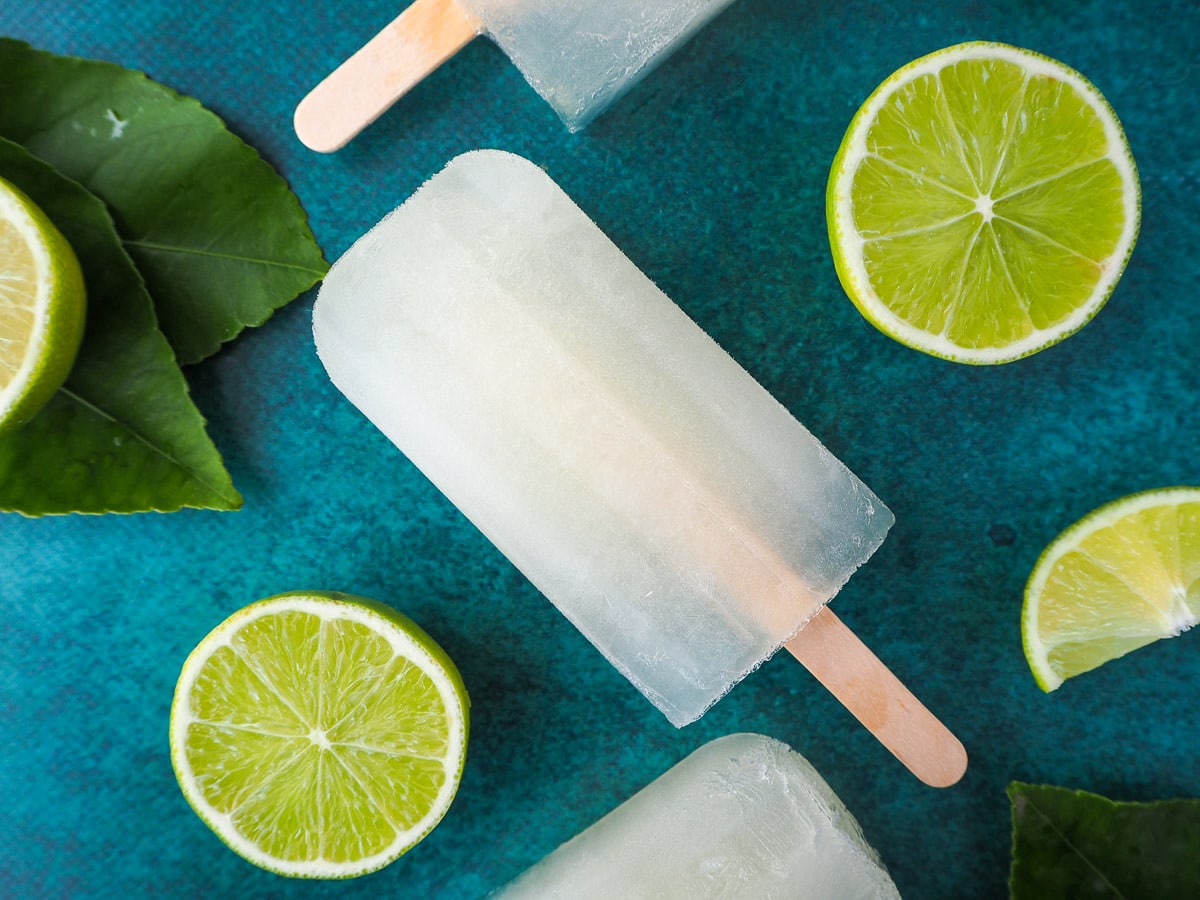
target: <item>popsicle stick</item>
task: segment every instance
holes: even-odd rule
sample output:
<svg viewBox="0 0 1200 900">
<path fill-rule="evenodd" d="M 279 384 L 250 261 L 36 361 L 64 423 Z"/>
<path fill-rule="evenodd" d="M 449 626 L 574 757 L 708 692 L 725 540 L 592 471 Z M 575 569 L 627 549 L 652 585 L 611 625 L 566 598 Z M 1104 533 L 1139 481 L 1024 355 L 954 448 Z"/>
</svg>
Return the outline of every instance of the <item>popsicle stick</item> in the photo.
<svg viewBox="0 0 1200 900">
<path fill-rule="evenodd" d="M 301 142 L 317 152 L 332 152 L 342 147 L 425 77 L 481 33 L 482 26 L 474 13 L 454 0 L 416 0 L 407 9 L 314 88 L 297 106 L 294 116 L 294 128 Z"/>
<path fill-rule="evenodd" d="M 897 678 L 874 654 L 828 607 L 824 607 L 785 647 L 888 749 L 922 781 L 934 787 L 947 787 L 957 782 L 966 771 L 967 755 L 961 743 Z"/>
</svg>

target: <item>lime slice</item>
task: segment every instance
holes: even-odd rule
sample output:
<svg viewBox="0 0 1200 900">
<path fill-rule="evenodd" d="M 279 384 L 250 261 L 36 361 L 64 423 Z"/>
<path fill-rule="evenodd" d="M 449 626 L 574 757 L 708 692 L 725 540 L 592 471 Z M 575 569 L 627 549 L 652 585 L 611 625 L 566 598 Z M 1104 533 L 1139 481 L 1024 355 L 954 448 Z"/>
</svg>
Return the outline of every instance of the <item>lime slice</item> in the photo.
<svg viewBox="0 0 1200 900">
<path fill-rule="evenodd" d="M 228 846 L 251 862 L 284 876 L 345 879 L 382 868 L 421 841 L 447 812 L 462 776 L 468 733 L 468 698 L 459 674 L 445 652 L 411 620 L 375 601 L 331 592 L 296 592 L 271 597 L 241 609 L 206 636 L 184 663 L 171 709 L 170 738 L 172 761 L 180 787 L 191 806 Z"/>
<path fill-rule="evenodd" d="M 854 117 L 833 162 L 827 193 L 827 220 L 836 268 L 844 289 L 867 320 L 896 340 L 932 355 L 965 363 L 996 364 L 1027 356 L 1062 340 L 1086 324 L 1106 301 L 1122 273 L 1137 236 L 1141 194 L 1133 158 L 1118 119 L 1100 93 L 1078 73 L 1047 57 L 1002 44 L 974 41 L 944 49 L 905 65 L 873 92 Z"/>
<path fill-rule="evenodd" d="M 82 337 L 85 317 L 85 292 L 80 266 L 68 242 L 41 209 L 12 184 L 0 178 L 0 432 L 15 428 L 29 420 L 63 384 L 72 366 Z"/>
<path fill-rule="evenodd" d="M 1174 636 L 1200 622 L 1200 487 L 1176 487 L 1145 492 L 1119 499 L 1092 512 L 1066 530 L 1043 552 L 1027 583 L 1022 622 L 1025 653 L 1037 683 L 1047 692 L 1056 689 L 1063 681 L 1159 639 Z"/>
</svg>

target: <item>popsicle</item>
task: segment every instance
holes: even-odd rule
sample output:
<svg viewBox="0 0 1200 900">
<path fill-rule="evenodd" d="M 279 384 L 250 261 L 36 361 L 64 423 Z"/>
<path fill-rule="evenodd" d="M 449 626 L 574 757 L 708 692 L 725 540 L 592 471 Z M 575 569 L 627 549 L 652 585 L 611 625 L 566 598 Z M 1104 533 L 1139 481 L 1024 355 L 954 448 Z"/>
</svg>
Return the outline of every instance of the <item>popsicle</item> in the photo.
<svg viewBox="0 0 1200 900">
<path fill-rule="evenodd" d="M 852 814 L 810 763 L 786 744 L 758 734 L 734 734 L 707 743 L 493 895 L 498 900 L 607 900 L 614 897 L 651 900 L 703 900 L 707 898 L 804 898 L 810 900 L 881 900 L 901 896 Z"/>
<path fill-rule="evenodd" d="M 908 766 L 929 784 L 952 784 L 966 767 L 962 746 L 824 605 L 883 541 L 894 517 L 879 499 L 638 269 L 538 167 L 516 155 L 484 149 L 459 156 L 351 247 L 329 271 L 314 307 L 315 346 L 333 382 L 676 727 L 691 722 L 784 644 Z"/>
<path fill-rule="evenodd" d="M 293 120 L 298 137 L 312 149 L 326 153 L 340 148 L 420 81 L 481 33 L 491 38 L 513 60 L 526 79 L 551 106 L 571 131 L 582 129 L 725 8 L 733 0 L 417 0 L 317 86 L 299 103 Z"/>
</svg>

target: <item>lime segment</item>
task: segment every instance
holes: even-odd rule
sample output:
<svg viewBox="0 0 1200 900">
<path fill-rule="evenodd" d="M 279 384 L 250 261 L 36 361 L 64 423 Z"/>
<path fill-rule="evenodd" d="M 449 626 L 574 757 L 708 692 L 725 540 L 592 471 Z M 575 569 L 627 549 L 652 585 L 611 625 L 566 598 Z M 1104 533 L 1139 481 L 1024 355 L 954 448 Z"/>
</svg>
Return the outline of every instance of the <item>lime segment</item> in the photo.
<svg viewBox="0 0 1200 900">
<path fill-rule="evenodd" d="M 1200 487 L 1177 487 L 1136 494 L 1101 507 L 1066 530 L 1043 552 L 1027 583 L 1022 622 L 1025 654 L 1038 684 L 1046 691 L 1057 689 L 1063 681 L 1160 639 L 1174 636 L 1200 622 Z"/>
<path fill-rule="evenodd" d="M 27 422 L 63 384 L 72 366 L 82 338 L 85 316 L 85 293 L 81 269 L 69 243 L 30 198 L 4 179 L 0 179 L 0 433 Z"/>
<path fill-rule="evenodd" d="M 183 793 L 195 810 L 230 847 L 256 865 L 284 875 L 317 878 L 351 877 L 381 868 L 417 844 L 443 818 L 456 792 L 464 764 L 468 727 L 468 699 L 460 677 L 447 655 L 417 625 L 390 608 L 363 598 L 327 592 L 282 594 L 248 606 L 217 627 L 195 649 L 182 669 L 171 713 L 171 758 Z"/>
<path fill-rule="evenodd" d="M 872 324 L 906 345 L 943 358 L 974 364 L 1005 363 L 1044 349 L 1080 329 L 1103 306 L 1122 273 L 1136 238 L 1140 214 L 1140 189 L 1134 162 L 1119 121 L 1101 94 L 1077 72 L 1044 56 L 1002 44 L 974 41 L 938 51 L 902 67 L 874 91 L 854 117 L 836 155 L 827 190 L 827 220 L 837 273 L 849 297 Z"/>
</svg>

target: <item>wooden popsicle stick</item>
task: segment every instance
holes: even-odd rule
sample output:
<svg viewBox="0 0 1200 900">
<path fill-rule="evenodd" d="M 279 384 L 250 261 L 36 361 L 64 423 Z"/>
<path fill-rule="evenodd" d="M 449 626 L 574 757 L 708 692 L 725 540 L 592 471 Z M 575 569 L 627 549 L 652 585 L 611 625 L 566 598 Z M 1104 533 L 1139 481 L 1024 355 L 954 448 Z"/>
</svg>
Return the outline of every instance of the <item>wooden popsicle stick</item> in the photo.
<svg viewBox="0 0 1200 900">
<path fill-rule="evenodd" d="M 849 628 L 827 607 L 823 607 L 798 634 L 784 646 L 886 747 L 923 782 L 933 787 L 949 787 L 964 775 L 968 757 L 962 744 L 897 678 Z"/>
<path fill-rule="evenodd" d="M 482 25 L 474 13 L 455 0 L 416 0 L 408 8 L 315 87 L 296 107 L 293 126 L 301 142 L 317 152 L 332 152 L 342 147 L 425 77 L 481 33 Z"/>
</svg>

